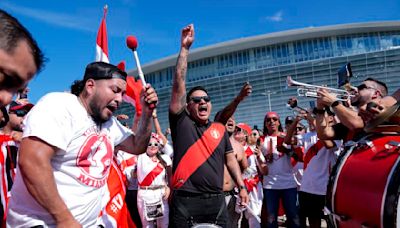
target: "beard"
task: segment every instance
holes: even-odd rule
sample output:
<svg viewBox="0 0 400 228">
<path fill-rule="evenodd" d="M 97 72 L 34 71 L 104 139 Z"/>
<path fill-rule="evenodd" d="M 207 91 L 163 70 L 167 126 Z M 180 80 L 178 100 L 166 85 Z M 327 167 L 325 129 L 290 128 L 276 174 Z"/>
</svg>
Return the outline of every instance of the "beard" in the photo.
<svg viewBox="0 0 400 228">
<path fill-rule="evenodd" d="M 92 112 L 91 116 L 95 123 L 100 124 L 101 124 L 109 120 L 109 118 L 107 117 L 103 117 L 101 113 L 100 105 L 97 104 L 96 99 L 93 99 L 93 100 L 89 102 L 89 107 Z"/>
</svg>

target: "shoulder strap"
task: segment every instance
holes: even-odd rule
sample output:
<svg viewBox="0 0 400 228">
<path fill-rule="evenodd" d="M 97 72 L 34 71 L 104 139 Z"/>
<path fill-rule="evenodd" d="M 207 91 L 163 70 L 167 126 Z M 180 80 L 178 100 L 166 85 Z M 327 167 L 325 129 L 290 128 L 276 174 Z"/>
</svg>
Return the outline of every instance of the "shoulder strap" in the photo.
<svg viewBox="0 0 400 228">
<path fill-rule="evenodd" d="M 211 156 L 220 143 L 224 136 L 225 130 L 225 126 L 219 123 L 212 123 L 211 125 L 195 143 L 189 147 L 185 154 L 180 161 L 173 175 L 173 187 L 176 189 L 180 188 L 195 171 Z"/>
</svg>

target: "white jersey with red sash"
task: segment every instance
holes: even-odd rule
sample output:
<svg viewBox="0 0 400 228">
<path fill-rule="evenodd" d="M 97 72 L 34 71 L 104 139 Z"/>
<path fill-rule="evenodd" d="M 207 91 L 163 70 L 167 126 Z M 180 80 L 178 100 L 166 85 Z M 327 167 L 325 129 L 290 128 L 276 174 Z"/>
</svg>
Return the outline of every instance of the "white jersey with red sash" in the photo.
<svg viewBox="0 0 400 228">
<path fill-rule="evenodd" d="M 128 211 L 127 206 L 125 202 L 126 190 L 126 178 L 118 166 L 115 160 L 113 160 L 110 169 L 110 173 L 107 182 L 107 186 L 103 201 L 106 204 L 103 208 L 100 215 L 100 223 L 105 227 L 132 228 L 136 228 L 136 227 L 132 220 Z"/>
<path fill-rule="evenodd" d="M 263 188 L 268 189 L 285 189 L 294 188 L 297 186 L 293 175 L 293 167 L 291 163 L 291 157 L 285 153 L 278 151 L 277 146 L 282 146 L 284 138 L 280 136 L 262 136 L 261 139 L 262 143 L 261 150 L 266 159 L 272 154 L 272 158 L 270 162 L 268 162 L 268 175 L 264 176 L 263 183 Z"/>
<path fill-rule="evenodd" d="M 259 177 L 257 165 L 258 161 L 257 162 L 256 156 L 253 151 L 254 151 L 255 145 L 248 145 L 244 146 L 246 157 L 248 161 L 248 167 L 243 173 L 243 180 L 248 191 L 249 197 L 249 206 L 256 215 L 261 215 L 262 202 L 263 198 L 262 184 Z M 252 219 L 251 214 L 246 211 L 245 215 L 248 219 Z M 264 155 L 259 155 L 262 156 Z"/>
<path fill-rule="evenodd" d="M 338 155 L 340 151 L 339 149 L 341 145 L 341 141 L 335 141 L 336 146 L 332 148 L 327 149 L 324 144 L 322 140 L 318 140 L 315 144 L 310 147 L 307 152 L 304 159 L 304 174 L 302 180 L 302 184 L 300 188 L 300 191 L 318 195 L 326 195 L 326 192 L 330 173 L 333 166 L 336 162 Z"/>
<path fill-rule="evenodd" d="M 154 161 L 145 153 L 138 156 L 137 167 L 137 173 L 138 183 L 140 187 L 146 187 L 158 185 L 166 185 L 166 171 L 164 166 L 158 161 Z M 161 155 L 167 166 L 171 166 L 172 162 L 168 155 Z"/>
</svg>

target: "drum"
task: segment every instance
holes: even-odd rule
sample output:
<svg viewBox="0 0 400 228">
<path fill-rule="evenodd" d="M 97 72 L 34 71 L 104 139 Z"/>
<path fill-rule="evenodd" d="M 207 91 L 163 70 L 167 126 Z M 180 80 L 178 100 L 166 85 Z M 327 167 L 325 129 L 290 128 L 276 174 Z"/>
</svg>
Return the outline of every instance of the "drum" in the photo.
<svg viewBox="0 0 400 228">
<path fill-rule="evenodd" d="M 327 197 L 327 206 L 329 217 L 329 225 L 337 227 L 395 227 L 400 226 L 399 200 L 400 184 L 400 166 L 399 162 L 400 158 L 400 134 L 373 134 L 365 137 L 356 143 L 353 143 L 346 147 L 344 152 L 340 155 L 336 164 L 332 170 L 328 186 Z"/>
</svg>

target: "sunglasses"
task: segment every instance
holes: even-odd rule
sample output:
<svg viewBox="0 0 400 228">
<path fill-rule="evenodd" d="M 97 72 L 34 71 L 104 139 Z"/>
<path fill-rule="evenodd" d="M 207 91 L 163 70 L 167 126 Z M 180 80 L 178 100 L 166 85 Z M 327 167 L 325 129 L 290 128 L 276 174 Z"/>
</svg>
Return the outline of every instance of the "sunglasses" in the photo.
<svg viewBox="0 0 400 228">
<path fill-rule="evenodd" d="M 241 128 L 237 127 L 235 129 L 236 132 L 243 132 L 245 131 Z"/>
<path fill-rule="evenodd" d="M 252 133 L 252 136 L 256 137 L 259 136 L 257 133 Z"/>
<path fill-rule="evenodd" d="M 298 131 L 301 131 L 305 129 L 302 127 L 296 127 L 297 132 Z"/>
<path fill-rule="evenodd" d="M 190 97 L 190 100 L 194 102 L 195 103 L 200 103 L 202 99 L 206 102 L 208 102 L 212 99 L 208 96 L 192 96 L 194 97 Z"/>
<path fill-rule="evenodd" d="M 25 110 L 14 110 L 16 111 L 11 111 L 10 114 L 13 113 L 17 115 L 19 117 L 23 117 L 29 112 Z"/>
<path fill-rule="evenodd" d="M 274 121 L 278 121 L 278 118 L 274 117 L 270 118 L 266 118 L 266 119 L 267 122 L 271 122 L 273 120 Z"/>
<path fill-rule="evenodd" d="M 149 143 L 148 145 L 149 147 L 153 146 L 157 147 L 161 144 L 155 142 L 153 143 Z"/>
<path fill-rule="evenodd" d="M 364 89 L 375 89 L 375 88 L 367 86 L 366 84 L 359 84 L 361 85 L 357 86 L 357 90 L 360 91 Z"/>
</svg>

